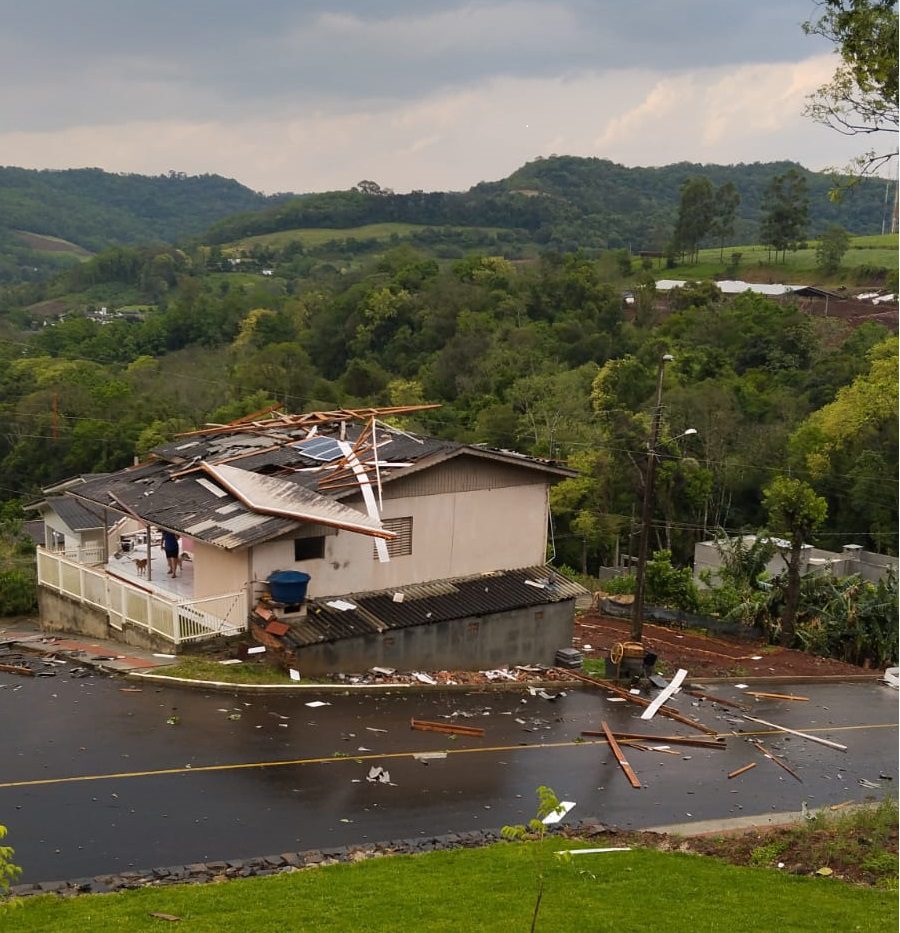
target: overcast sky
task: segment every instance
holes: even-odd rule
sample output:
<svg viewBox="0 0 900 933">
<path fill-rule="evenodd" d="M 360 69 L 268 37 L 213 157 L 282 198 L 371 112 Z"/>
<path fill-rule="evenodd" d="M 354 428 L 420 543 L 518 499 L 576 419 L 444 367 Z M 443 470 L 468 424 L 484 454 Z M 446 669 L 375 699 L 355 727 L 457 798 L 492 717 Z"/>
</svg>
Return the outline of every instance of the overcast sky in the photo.
<svg viewBox="0 0 900 933">
<path fill-rule="evenodd" d="M 816 14 L 810 0 L 310 0 L 31 0 L 5 6 L 0 37 L 0 164 L 39 168 L 95 166 L 118 172 L 220 173 L 266 193 L 346 188 L 367 177 L 399 191 L 465 189 L 479 181 L 501 178 L 538 155 L 566 154 L 607 158 L 628 165 L 659 165 L 679 161 L 728 163 L 794 159 L 814 170 L 843 164 L 864 147 L 802 117 L 805 96 L 828 79 L 837 62 L 828 42 L 802 34 L 801 23 Z"/>
</svg>

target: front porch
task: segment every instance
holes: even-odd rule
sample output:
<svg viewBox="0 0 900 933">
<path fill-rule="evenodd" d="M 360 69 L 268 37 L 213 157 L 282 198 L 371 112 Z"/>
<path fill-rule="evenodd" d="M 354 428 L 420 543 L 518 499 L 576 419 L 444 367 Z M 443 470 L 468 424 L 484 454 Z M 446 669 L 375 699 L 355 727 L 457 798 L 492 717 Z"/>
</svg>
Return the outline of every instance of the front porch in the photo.
<svg viewBox="0 0 900 933">
<path fill-rule="evenodd" d="M 38 546 L 37 553 L 38 585 L 84 607 L 86 612 L 105 614 L 112 638 L 122 637 L 126 629 L 142 631 L 175 647 L 216 637 L 236 635 L 247 629 L 248 604 L 245 589 L 194 599 L 193 564 L 186 560 L 178 577 L 167 577 L 165 558 L 161 551 L 149 555 L 152 562 L 147 576 L 139 573 L 134 556 L 126 553 L 110 559 L 106 565 L 82 563 L 63 554 Z"/>
</svg>

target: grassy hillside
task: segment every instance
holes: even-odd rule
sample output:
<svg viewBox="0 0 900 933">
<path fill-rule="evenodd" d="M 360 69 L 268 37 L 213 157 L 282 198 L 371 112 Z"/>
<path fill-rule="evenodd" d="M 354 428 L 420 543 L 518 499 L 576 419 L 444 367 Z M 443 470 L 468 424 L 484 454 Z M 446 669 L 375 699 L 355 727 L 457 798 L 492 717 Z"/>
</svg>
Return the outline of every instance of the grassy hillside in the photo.
<svg viewBox="0 0 900 933">
<path fill-rule="evenodd" d="M 885 271 L 896 273 L 898 256 L 898 235 L 854 237 L 835 275 L 825 276 L 816 265 L 816 241 L 810 241 L 806 249 L 788 253 L 784 262 L 774 262 L 769 251 L 764 247 L 753 245 L 726 247 L 724 251 L 724 261 L 720 260 L 720 249 L 705 249 L 700 251 L 699 262 L 692 264 L 680 264 L 673 268 L 661 268 L 655 264 L 654 271 L 667 278 L 703 279 L 723 276 L 728 269 L 727 276 L 753 282 L 773 282 L 799 284 L 842 284 L 877 285 L 886 282 Z M 741 253 L 741 260 L 733 274 L 728 266 L 732 253 Z"/>
</svg>

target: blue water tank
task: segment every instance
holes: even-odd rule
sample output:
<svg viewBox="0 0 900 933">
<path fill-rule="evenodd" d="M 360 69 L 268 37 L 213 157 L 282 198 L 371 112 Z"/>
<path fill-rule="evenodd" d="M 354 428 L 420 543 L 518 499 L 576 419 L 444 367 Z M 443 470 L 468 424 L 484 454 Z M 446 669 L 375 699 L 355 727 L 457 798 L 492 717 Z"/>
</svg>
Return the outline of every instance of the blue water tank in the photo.
<svg viewBox="0 0 900 933">
<path fill-rule="evenodd" d="M 297 571 L 278 571 L 270 574 L 267 580 L 271 597 L 277 602 L 291 605 L 301 603 L 306 599 L 307 588 L 311 575 Z"/>
</svg>

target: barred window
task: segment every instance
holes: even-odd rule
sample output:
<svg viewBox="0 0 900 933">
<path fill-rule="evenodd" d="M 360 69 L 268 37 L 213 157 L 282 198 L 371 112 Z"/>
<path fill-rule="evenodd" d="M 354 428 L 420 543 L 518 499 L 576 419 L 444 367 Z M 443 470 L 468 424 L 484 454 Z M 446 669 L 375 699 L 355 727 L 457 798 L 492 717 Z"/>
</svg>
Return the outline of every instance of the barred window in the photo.
<svg viewBox="0 0 900 933">
<path fill-rule="evenodd" d="M 411 555 L 412 551 L 413 521 L 412 517 L 384 519 L 382 523 L 385 529 L 396 534 L 395 538 L 387 541 L 388 554 L 392 558 Z M 373 559 L 377 559 L 377 553 L 373 543 Z"/>
</svg>

